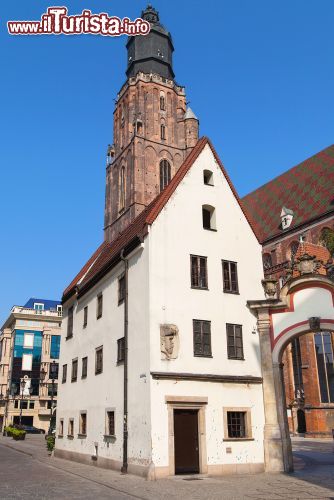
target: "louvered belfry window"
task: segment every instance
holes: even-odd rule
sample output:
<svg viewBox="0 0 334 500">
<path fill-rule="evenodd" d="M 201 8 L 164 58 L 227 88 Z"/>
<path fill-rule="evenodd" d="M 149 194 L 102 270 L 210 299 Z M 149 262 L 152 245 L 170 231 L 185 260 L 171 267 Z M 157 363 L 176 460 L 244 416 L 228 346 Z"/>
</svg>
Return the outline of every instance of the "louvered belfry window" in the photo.
<svg viewBox="0 0 334 500">
<path fill-rule="evenodd" d="M 211 357 L 211 322 L 203 320 L 193 320 L 193 325 L 194 347 L 194 356 Z"/>
<path fill-rule="evenodd" d="M 207 257 L 191 255 L 191 285 L 193 288 L 208 289 L 207 270 Z"/>
</svg>

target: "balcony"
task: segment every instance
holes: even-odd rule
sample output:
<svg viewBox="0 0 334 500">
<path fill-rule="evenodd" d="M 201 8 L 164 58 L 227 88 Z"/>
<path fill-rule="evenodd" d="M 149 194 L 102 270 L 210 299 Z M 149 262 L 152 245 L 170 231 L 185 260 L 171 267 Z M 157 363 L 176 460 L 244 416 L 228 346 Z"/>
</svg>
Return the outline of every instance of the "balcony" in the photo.
<svg viewBox="0 0 334 500">
<path fill-rule="evenodd" d="M 22 314 L 32 316 L 47 316 L 57 318 L 62 318 L 62 310 L 39 310 L 31 308 L 27 308 L 22 306 L 13 306 L 11 313 L 16 314 Z"/>
<path fill-rule="evenodd" d="M 39 416 L 50 416 L 51 412 L 51 409 L 45 408 L 39 408 L 38 413 Z"/>
</svg>

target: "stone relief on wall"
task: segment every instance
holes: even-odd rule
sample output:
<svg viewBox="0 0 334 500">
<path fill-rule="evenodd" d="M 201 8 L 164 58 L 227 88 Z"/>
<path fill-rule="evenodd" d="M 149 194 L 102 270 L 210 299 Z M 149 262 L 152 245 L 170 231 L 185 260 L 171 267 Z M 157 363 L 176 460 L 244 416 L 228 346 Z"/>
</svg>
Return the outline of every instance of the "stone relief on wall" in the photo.
<svg viewBox="0 0 334 500">
<path fill-rule="evenodd" d="M 160 326 L 160 339 L 161 359 L 166 360 L 176 359 L 178 357 L 179 347 L 179 335 L 178 326 L 171 324 L 164 324 Z"/>
</svg>

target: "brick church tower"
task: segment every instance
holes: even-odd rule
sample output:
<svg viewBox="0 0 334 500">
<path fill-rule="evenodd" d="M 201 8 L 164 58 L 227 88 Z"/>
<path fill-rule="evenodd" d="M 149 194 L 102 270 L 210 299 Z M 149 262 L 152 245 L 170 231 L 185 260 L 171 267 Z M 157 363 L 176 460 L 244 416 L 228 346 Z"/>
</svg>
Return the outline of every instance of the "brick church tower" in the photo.
<svg viewBox="0 0 334 500">
<path fill-rule="evenodd" d="M 159 193 L 169 182 L 198 140 L 199 122 L 191 109 L 186 106 L 185 88 L 175 83 L 172 61 L 173 45 L 170 33 L 160 24 L 158 12 L 150 5 L 142 12 L 141 17 L 151 23 L 151 32 L 146 36 L 129 37 L 126 47 L 128 59 L 126 74 L 127 80 L 119 92 L 114 113 L 114 144 L 108 148 L 106 176 L 105 219 L 104 223 L 105 239 L 111 243 Z"/>
</svg>

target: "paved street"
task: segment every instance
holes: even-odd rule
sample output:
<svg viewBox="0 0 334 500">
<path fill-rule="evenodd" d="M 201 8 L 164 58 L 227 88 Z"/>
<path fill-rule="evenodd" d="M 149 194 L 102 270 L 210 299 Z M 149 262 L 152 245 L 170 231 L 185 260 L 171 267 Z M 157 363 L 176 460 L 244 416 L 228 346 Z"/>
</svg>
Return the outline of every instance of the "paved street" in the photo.
<svg viewBox="0 0 334 500">
<path fill-rule="evenodd" d="M 48 457 L 44 447 L 45 443 L 43 436 L 28 436 L 25 442 L 15 442 L 8 438 L 0 438 L 0 498 L 4 500 L 11 499 L 106 499 L 132 499 L 153 500 L 166 499 L 170 500 L 183 499 L 195 500 L 200 499 L 214 500 L 231 499 L 334 499 L 334 443 L 300 439 L 294 441 L 295 464 L 296 470 L 292 475 L 275 474 L 260 474 L 252 476 L 241 475 L 218 478 L 201 477 L 197 478 L 181 476 L 152 483 L 130 475 L 124 476 L 118 473 L 54 458 Z"/>
</svg>

